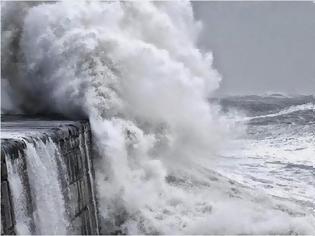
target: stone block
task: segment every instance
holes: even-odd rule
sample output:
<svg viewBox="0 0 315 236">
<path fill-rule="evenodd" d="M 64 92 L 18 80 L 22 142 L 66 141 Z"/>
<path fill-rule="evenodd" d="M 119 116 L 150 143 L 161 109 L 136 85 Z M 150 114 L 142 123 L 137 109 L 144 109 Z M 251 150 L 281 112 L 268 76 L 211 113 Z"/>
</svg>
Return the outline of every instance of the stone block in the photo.
<svg viewBox="0 0 315 236">
<path fill-rule="evenodd" d="M 6 234 L 13 230 L 14 225 L 13 210 L 11 199 L 9 186 L 7 181 L 2 181 L 1 184 L 1 223 L 2 221 L 3 232 Z"/>
<path fill-rule="evenodd" d="M 23 151 L 26 146 L 24 139 L 34 143 L 35 146 L 38 139 L 46 143 L 49 138 L 56 144 L 59 150 L 63 164 L 59 159 L 57 162 L 58 169 L 63 169 L 66 165 L 66 176 L 63 171 L 63 176 L 59 176 L 60 181 L 70 222 L 68 234 L 97 234 L 99 229 L 95 229 L 98 220 L 95 213 L 95 203 L 91 200 L 96 196 L 92 196 L 91 185 L 93 181 L 88 174 L 89 172 L 93 173 L 92 165 L 86 163 L 91 163 L 90 146 L 90 129 L 88 121 L 65 121 L 57 120 L 57 121 L 34 118 L 28 119 L 26 123 L 23 117 L 19 117 L 10 122 L 10 119 L 1 119 L 6 121 L 2 123 L 2 131 L 9 133 L 29 130 L 36 131 L 36 136 L 24 137 L 21 139 L 1 139 L 1 201 L 1 234 L 15 234 L 15 229 L 14 208 L 12 205 L 7 175 L 8 175 L 5 158 L 9 157 L 13 162 L 22 181 L 26 196 L 26 211 L 32 222 L 30 228 L 32 232 L 36 232 L 36 227 L 33 219 L 34 211 L 36 211 L 36 203 L 30 185 L 26 161 L 28 160 Z M 3 152 L 6 155 L 4 159 Z"/>
</svg>

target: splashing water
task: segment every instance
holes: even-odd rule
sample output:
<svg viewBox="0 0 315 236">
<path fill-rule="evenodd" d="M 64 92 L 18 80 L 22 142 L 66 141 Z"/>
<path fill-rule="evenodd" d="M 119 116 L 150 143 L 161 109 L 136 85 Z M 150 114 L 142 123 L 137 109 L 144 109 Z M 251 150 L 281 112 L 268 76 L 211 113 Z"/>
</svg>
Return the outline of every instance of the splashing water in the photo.
<svg viewBox="0 0 315 236">
<path fill-rule="evenodd" d="M 9 183 L 12 191 L 13 200 L 15 211 L 17 233 L 22 235 L 31 234 L 67 234 L 67 228 L 69 225 L 69 220 L 66 213 L 66 208 L 61 186 L 58 175 L 59 171 L 64 175 L 66 173 L 64 164 L 60 166 L 61 170 L 58 170 L 57 161 L 63 163 L 61 156 L 55 144 L 49 138 L 45 143 L 40 139 L 29 142 L 25 141 L 26 147 L 23 153 L 18 153 L 19 157 L 13 160 L 9 154 L 5 154 L 7 161 Z M 34 212 L 29 212 L 33 206 L 28 206 L 28 188 L 24 186 L 28 184 L 33 198 Z M 29 183 L 25 183 L 25 179 L 24 175 L 27 175 Z M 25 164 L 27 167 L 27 173 L 25 173 Z"/>
<path fill-rule="evenodd" d="M 219 115 L 219 108 L 209 105 L 207 98 L 219 85 L 220 77 L 212 67 L 212 53 L 203 53 L 195 46 L 202 25 L 194 20 L 192 9 L 189 2 L 78 2 L 66 1 L 39 5 L 29 9 L 23 25 L 20 42 L 21 63 L 18 70 L 24 77 L 16 79 L 24 93 L 32 97 L 28 102 L 36 101 L 37 106 L 29 105 L 33 112 L 48 111 L 58 112 L 71 117 L 89 117 L 98 156 L 95 160 L 98 202 L 102 233 L 271 233 L 302 233 L 315 232 L 314 217 L 308 216 L 292 205 L 256 195 L 249 189 L 225 178 L 209 169 L 218 149 L 225 142 L 230 124 Z"/>
</svg>

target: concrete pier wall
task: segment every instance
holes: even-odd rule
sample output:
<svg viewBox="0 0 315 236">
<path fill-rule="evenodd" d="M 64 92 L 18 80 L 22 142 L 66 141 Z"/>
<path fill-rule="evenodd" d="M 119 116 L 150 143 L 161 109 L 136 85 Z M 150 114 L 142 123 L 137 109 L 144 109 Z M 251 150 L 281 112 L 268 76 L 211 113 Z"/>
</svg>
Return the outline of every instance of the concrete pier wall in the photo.
<svg viewBox="0 0 315 236">
<path fill-rule="evenodd" d="M 72 121 L 19 117 L 2 117 L 1 132 L 1 234 L 21 234 L 25 233 L 36 234 L 99 234 L 93 175 L 93 163 L 91 159 L 91 133 L 88 121 Z"/>
</svg>

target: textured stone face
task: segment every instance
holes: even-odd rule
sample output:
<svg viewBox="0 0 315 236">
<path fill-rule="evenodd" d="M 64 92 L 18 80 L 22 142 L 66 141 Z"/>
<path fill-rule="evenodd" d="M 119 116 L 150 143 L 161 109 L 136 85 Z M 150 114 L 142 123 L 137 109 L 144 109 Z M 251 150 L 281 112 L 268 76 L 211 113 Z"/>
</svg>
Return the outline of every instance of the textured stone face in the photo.
<svg viewBox="0 0 315 236">
<path fill-rule="evenodd" d="M 1 234 L 19 234 L 23 233 L 40 234 L 98 234 L 98 223 L 93 178 L 93 164 L 91 160 L 91 136 L 88 121 L 72 121 L 41 119 L 22 117 L 3 117 L 1 127 L 2 132 L 1 143 L 1 230 Z"/>
</svg>

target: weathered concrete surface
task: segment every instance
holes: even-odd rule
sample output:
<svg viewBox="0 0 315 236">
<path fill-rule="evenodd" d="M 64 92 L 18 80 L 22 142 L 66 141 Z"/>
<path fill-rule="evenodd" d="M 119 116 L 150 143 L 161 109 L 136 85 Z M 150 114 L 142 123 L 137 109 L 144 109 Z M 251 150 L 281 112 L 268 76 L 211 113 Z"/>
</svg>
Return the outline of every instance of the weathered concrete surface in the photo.
<svg viewBox="0 0 315 236">
<path fill-rule="evenodd" d="M 39 139 L 45 142 L 50 139 L 56 144 L 66 166 L 66 178 L 60 178 L 61 183 L 64 194 L 64 198 L 67 208 L 67 212 L 70 222 L 68 232 L 71 234 L 99 234 L 93 178 L 94 180 L 93 164 L 91 160 L 91 136 L 89 124 L 86 120 L 78 121 L 74 121 L 46 118 L 39 118 L 20 116 L 2 116 L 1 131 L 1 234 L 16 234 L 16 225 L 14 208 L 8 175 L 7 162 L 15 159 L 20 158 L 19 174 L 22 178 L 23 186 L 27 196 L 26 205 L 25 207 L 28 213 L 31 231 L 34 232 L 36 227 L 33 217 L 34 207 L 34 200 L 32 196 L 29 179 L 27 172 L 27 165 L 26 158 L 29 158 L 23 153 L 27 143 L 31 142 L 35 142 Z"/>
</svg>

